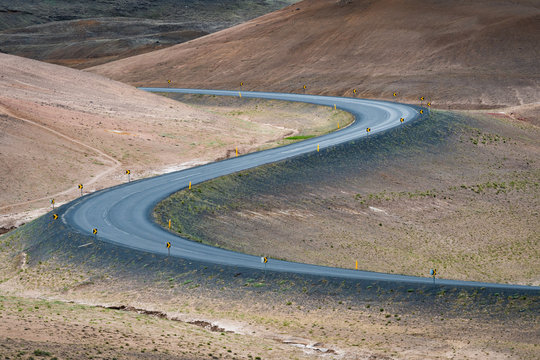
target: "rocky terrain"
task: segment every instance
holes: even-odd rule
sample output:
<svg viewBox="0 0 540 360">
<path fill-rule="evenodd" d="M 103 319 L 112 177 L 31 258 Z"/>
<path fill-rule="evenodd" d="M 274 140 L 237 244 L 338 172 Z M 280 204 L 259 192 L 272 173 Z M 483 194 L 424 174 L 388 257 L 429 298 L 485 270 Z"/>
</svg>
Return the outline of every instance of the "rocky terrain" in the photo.
<svg viewBox="0 0 540 360">
<path fill-rule="evenodd" d="M 212 32 L 221 30 L 280 8 L 295 1 L 289 0 L 230 0 L 226 1 L 206 0 L 191 1 L 185 0 L 134 1 L 70 1 L 2 0 L 0 4 L 0 51 L 7 53 L 78 68 L 82 68 L 107 62 L 185 42 Z"/>
</svg>

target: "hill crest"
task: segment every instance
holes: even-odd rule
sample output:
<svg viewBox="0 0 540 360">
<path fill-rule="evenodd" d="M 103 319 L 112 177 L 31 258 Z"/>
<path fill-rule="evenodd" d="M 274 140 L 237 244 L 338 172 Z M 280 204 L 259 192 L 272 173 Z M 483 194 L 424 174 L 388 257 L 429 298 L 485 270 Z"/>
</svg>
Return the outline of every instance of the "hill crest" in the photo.
<svg viewBox="0 0 540 360">
<path fill-rule="evenodd" d="M 309 93 L 352 96 L 352 88 L 358 89 L 358 96 L 372 98 L 391 98 L 393 92 L 398 91 L 400 101 L 415 101 L 421 95 L 431 99 L 439 106 L 458 108 L 483 108 L 534 103 L 540 96 L 539 88 L 540 78 L 537 65 L 538 53 L 540 8 L 535 3 L 527 1 L 514 2 L 499 0 L 441 2 L 434 0 L 421 1 L 361 0 L 345 2 L 307 0 L 231 28 L 169 48 L 94 67 L 91 71 L 134 85 L 161 86 L 170 78 L 178 87 L 237 88 L 242 80 L 245 90 L 256 90 L 301 92 L 305 83 Z"/>
</svg>

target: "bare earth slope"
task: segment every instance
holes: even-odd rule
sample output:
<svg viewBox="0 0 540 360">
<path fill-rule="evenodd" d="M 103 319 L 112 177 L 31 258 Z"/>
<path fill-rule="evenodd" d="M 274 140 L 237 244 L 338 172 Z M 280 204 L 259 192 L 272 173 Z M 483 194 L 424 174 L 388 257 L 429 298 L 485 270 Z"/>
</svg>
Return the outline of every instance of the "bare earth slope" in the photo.
<svg viewBox="0 0 540 360">
<path fill-rule="evenodd" d="M 160 19 L 172 22 L 180 20 L 190 22 L 200 22 L 207 30 L 223 28 L 243 21 L 291 3 L 296 0 L 171 0 L 99 0 L 95 1 L 79 0 L 0 0 L 0 30 L 19 28 L 39 24 L 70 20 L 95 18 L 109 16 L 136 19 Z"/>
<path fill-rule="evenodd" d="M 22 202 L 50 195 L 81 182 L 89 185 L 90 179 L 112 170 L 121 162 L 128 166 L 134 163 L 159 162 L 174 150 L 163 144 L 162 152 L 150 153 L 149 148 L 155 149 L 159 124 L 169 122 L 174 126 L 179 123 L 188 128 L 211 117 L 182 104 L 162 97 L 139 91 L 129 86 L 92 74 L 13 56 L 1 54 L 0 61 L 2 70 L 0 76 L 0 106 L 1 120 L 0 157 L 3 170 L 0 174 L 1 186 L 0 207 Z M 136 143 L 140 156 L 135 160 L 131 159 L 136 151 L 129 149 Z"/>
<path fill-rule="evenodd" d="M 243 111 L 238 111 L 242 104 L 233 104 L 222 111 L 214 109 L 208 110 L 198 105 L 187 105 L 169 98 L 148 93 L 95 74 L 0 53 L 0 227 L 17 225 L 1 215 L 47 207 L 50 198 L 55 198 L 58 203 L 78 196 L 77 183 L 83 183 L 85 192 L 128 181 L 124 170 L 131 169 L 131 179 L 166 171 L 168 167 L 179 168 L 234 155 L 236 147 L 240 153 L 256 150 L 259 146 L 271 146 L 284 137 L 312 127 L 329 131 L 328 122 L 335 121 L 333 110 L 320 107 L 291 107 L 275 104 L 280 110 L 280 116 L 270 120 L 269 114 L 277 114 L 270 104 L 255 103 Z"/>
<path fill-rule="evenodd" d="M 225 1 L 207 0 L 114 0 L 100 1 L 66 0 L 45 1 L 39 0 L 0 0 L 0 52 L 31 58 L 78 68 L 83 68 L 93 66 L 177 44 L 226 28 L 286 6 L 296 0 L 229 0 Z"/>
<path fill-rule="evenodd" d="M 83 19 L 63 21 L 57 21 L 21 28 L 11 29 L 0 32 L 0 48 L 2 52 L 76 68 L 83 68 L 93 66 L 177 44 L 208 34 L 202 27 L 197 24 L 146 19 L 112 18 L 103 18 Z"/>
<path fill-rule="evenodd" d="M 540 97 L 539 89 L 540 77 L 538 66 L 540 35 L 540 9 L 537 2 L 496 0 L 460 1 L 413 0 L 404 2 L 396 0 L 363 0 L 345 1 L 307 0 L 232 28 L 179 45 L 95 67 L 91 71 L 134 85 L 164 85 L 169 77 L 181 87 L 236 88 L 241 80 L 249 90 L 301 91 L 305 83 L 309 93 L 352 95 L 351 89 L 357 88 L 361 97 L 390 98 L 395 90 L 400 101 L 416 100 L 420 94 L 430 98 L 439 106 L 446 104 L 455 107 L 483 107 L 532 103 Z"/>
</svg>

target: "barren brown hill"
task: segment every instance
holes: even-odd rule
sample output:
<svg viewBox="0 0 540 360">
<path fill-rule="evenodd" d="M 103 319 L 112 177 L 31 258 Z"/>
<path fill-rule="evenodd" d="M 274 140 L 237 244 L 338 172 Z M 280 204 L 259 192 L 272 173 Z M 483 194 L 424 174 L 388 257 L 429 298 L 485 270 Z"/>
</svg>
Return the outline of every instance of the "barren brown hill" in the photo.
<svg viewBox="0 0 540 360">
<path fill-rule="evenodd" d="M 174 45 L 208 34 L 206 30 L 196 24 L 187 24 L 147 19 L 119 18 L 99 18 L 57 21 L 21 28 L 5 30 L 0 32 L 0 48 L 2 52 L 80 69 L 136 55 Z"/>
<path fill-rule="evenodd" d="M 537 1 L 480 0 L 476 1 L 402 0 L 355 0 L 347 1 L 307 0 L 232 28 L 172 47 L 95 67 L 91 71 L 131 84 L 150 86 L 164 85 L 169 78 L 180 87 L 237 88 L 242 80 L 246 89 L 278 91 L 301 91 L 305 83 L 308 93 L 350 95 L 356 87 L 361 97 L 390 98 L 395 90 L 400 101 L 412 101 L 422 94 L 439 106 L 475 108 L 532 103 L 538 101 L 540 78 L 538 65 L 540 37 L 540 7 Z"/>
<path fill-rule="evenodd" d="M 13 214 L 47 207 L 50 199 L 55 197 L 57 204 L 80 195 L 76 184 L 83 183 L 85 192 L 128 181 L 124 170 L 131 169 L 133 179 L 221 158 L 235 152 L 235 147 L 242 153 L 255 150 L 260 146 L 273 146 L 284 137 L 302 129 L 330 131 L 335 125 L 329 125 L 332 115 L 339 115 L 330 109 L 312 106 L 298 107 L 276 106 L 281 113 L 268 109 L 269 105 L 258 103 L 238 112 L 239 104 L 223 107 L 222 111 L 212 108 L 208 109 L 196 104 L 187 105 L 169 98 L 148 93 L 95 74 L 0 53 L 0 227 L 9 227 L 18 223 Z"/>
<path fill-rule="evenodd" d="M 47 1 L 37 0 L 0 0 L 0 52 L 21 56 L 81 69 L 178 44 L 201 36 L 227 28 L 278 9 L 295 2 L 295 0 L 196 0 L 108 0 L 104 1 L 64 0 Z"/>
</svg>

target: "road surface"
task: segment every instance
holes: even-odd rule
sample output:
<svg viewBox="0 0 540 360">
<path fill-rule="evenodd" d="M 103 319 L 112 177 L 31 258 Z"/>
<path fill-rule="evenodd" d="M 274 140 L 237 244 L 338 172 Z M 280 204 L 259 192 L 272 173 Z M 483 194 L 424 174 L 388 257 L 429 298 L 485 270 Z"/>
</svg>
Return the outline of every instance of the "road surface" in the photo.
<svg viewBox="0 0 540 360">
<path fill-rule="evenodd" d="M 405 123 L 418 119 L 420 114 L 416 108 L 398 103 L 350 98 L 294 94 L 259 92 L 246 92 L 241 93 L 243 97 L 296 101 L 330 106 L 347 111 L 355 116 L 355 120 L 350 126 L 329 134 L 285 146 L 254 153 L 159 176 L 124 184 L 87 195 L 70 203 L 62 216 L 63 222 L 78 232 L 91 235 L 93 228 L 98 228 L 98 240 L 152 253 L 167 254 L 166 242 L 172 243 L 170 251 L 171 256 L 211 263 L 244 267 L 263 270 L 265 266 L 260 257 L 226 250 L 187 240 L 176 235 L 162 228 L 152 220 L 152 212 L 158 202 L 176 192 L 187 187 L 190 181 L 194 185 L 224 175 L 316 151 L 319 144 L 320 150 L 353 140 L 368 136 L 366 129 L 371 128 L 369 136 L 402 125 L 399 118 L 405 118 Z M 269 259 L 265 270 L 342 278 L 400 282 L 423 284 L 433 284 L 432 278 L 370 272 Z M 441 279 L 437 279 L 437 284 L 451 286 L 465 286 L 533 290 L 540 288 L 516 285 L 483 283 Z M 233 96 L 240 96 L 237 91 L 180 89 L 163 88 L 141 88 L 146 91 Z"/>
</svg>

